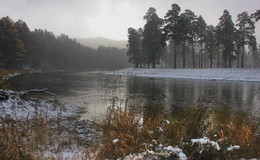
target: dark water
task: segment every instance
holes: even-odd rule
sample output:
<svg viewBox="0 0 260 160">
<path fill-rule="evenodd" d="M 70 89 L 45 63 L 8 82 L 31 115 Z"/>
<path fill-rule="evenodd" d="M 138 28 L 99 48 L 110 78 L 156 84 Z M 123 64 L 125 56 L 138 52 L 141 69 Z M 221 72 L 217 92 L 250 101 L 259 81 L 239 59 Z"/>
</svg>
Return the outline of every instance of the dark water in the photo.
<svg viewBox="0 0 260 160">
<path fill-rule="evenodd" d="M 112 97 L 117 97 L 117 105 L 125 106 L 125 100 L 127 99 L 129 103 L 141 104 L 154 101 L 164 103 L 168 111 L 175 112 L 191 104 L 197 104 L 197 103 L 217 106 L 237 111 L 244 111 L 254 115 L 260 118 L 260 83 L 254 82 L 213 81 L 203 80 L 194 80 L 159 78 L 122 77 L 105 75 L 101 72 L 82 72 L 78 73 L 54 73 L 30 74 L 16 77 L 10 80 L 10 85 L 17 90 L 24 90 L 33 88 L 37 88 L 42 85 L 45 81 L 50 80 L 46 87 L 50 90 L 48 91 L 55 93 L 62 102 L 80 106 L 87 108 L 88 113 L 83 116 L 88 119 L 99 116 L 105 113 L 106 109 L 111 103 Z"/>
</svg>

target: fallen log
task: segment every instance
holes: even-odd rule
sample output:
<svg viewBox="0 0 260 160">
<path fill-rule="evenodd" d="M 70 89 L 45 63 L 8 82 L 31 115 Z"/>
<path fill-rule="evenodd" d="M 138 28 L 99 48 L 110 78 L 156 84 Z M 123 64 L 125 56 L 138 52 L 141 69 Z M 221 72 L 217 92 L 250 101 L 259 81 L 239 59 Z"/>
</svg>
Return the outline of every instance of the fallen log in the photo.
<svg viewBox="0 0 260 160">
<path fill-rule="evenodd" d="M 5 101 L 11 98 L 13 99 L 18 96 L 18 97 L 22 98 L 20 99 L 28 98 L 29 93 L 30 94 L 37 93 L 41 93 L 56 97 L 56 94 L 50 92 L 49 93 L 47 88 L 42 88 L 50 81 L 46 81 L 45 83 L 38 88 L 37 89 L 33 89 L 22 91 L 15 92 L 15 91 L 0 89 L 0 101 Z"/>
</svg>

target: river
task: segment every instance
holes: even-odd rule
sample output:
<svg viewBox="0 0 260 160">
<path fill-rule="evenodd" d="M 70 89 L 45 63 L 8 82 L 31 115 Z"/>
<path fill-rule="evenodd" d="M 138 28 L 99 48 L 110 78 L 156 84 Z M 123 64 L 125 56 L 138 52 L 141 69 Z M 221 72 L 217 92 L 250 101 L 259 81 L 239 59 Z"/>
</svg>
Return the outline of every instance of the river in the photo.
<svg viewBox="0 0 260 160">
<path fill-rule="evenodd" d="M 158 102 L 163 103 L 169 112 L 176 113 L 183 108 L 195 104 L 201 104 L 210 106 L 221 107 L 234 111 L 243 111 L 252 114 L 257 117 L 260 117 L 260 82 L 246 82 L 224 81 L 195 80 L 183 79 L 157 78 L 142 77 L 112 76 L 106 75 L 101 71 L 93 71 L 91 72 L 59 73 L 37 73 L 21 75 L 10 79 L 10 86 L 16 90 L 25 90 L 40 87 L 45 81 L 49 81 L 46 86 L 50 92 L 55 93 L 62 102 L 80 106 L 86 108 L 87 113 L 82 116 L 85 119 L 91 119 L 100 117 L 104 114 L 108 106 L 112 103 L 111 99 L 116 99 L 117 105 L 125 106 L 126 99 L 128 103 L 143 104 L 146 102 Z"/>
</svg>

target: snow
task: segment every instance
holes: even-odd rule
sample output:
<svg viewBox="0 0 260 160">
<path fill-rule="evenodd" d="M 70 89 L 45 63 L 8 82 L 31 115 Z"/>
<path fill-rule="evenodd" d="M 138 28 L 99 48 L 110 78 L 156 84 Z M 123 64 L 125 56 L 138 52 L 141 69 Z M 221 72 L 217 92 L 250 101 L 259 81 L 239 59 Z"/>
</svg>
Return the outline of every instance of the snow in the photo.
<svg viewBox="0 0 260 160">
<path fill-rule="evenodd" d="M 50 119 L 50 118 L 54 118 L 60 115 L 60 116 L 65 117 L 70 117 L 76 115 L 80 112 L 80 107 L 66 104 L 59 104 L 54 101 L 35 99 L 28 99 L 26 100 L 22 99 L 19 95 L 23 92 L 17 92 L 9 90 L 6 90 L 0 89 L 0 92 L 4 92 L 9 95 L 8 99 L 6 100 L 0 100 L 0 111 L 1 117 L 5 117 L 7 116 L 10 118 L 18 120 L 19 119 L 25 119 L 23 118 L 30 119 L 35 118 L 35 116 L 41 115 L 46 117 Z"/>
<path fill-rule="evenodd" d="M 226 151 L 231 151 L 236 150 L 240 148 L 240 146 L 236 145 L 232 146 L 232 145 L 226 149 L 228 150 Z"/>
<path fill-rule="evenodd" d="M 62 141 L 67 142 L 68 137 L 76 137 L 80 139 L 82 143 L 89 144 L 94 141 L 98 139 L 102 136 L 102 132 L 94 127 L 96 127 L 94 122 L 86 120 L 80 120 L 80 113 L 84 112 L 80 107 L 72 105 L 59 103 L 55 100 L 39 99 L 27 97 L 22 97 L 21 94 L 25 92 L 22 91 L 18 92 L 9 90 L 0 89 L 0 118 L 8 118 L 13 119 L 19 122 L 23 122 L 23 120 L 28 120 L 28 122 L 33 122 L 34 118 L 43 117 L 47 120 L 56 120 L 60 118 L 64 119 L 59 124 L 65 127 L 60 137 Z M 53 146 L 49 146 L 48 150 L 42 152 L 47 157 L 56 157 L 58 160 L 60 155 L 63 159 L 84 159 L 79 157 L 84 157 L 84 147 L 77 144 L 73 141 L 71 141 L 72 147 L 68 146 L 69 148 L 64 147 L 64 150 L 56 152 L 58 147 Z M 50 124 L 52 128 L 56 128 L 57 124 L 55 122 Z"/>
<path fill-rule="evenodd" d="M 84 153 L 85 149 L 84 148 L 80 148 L 77 146 L 72 146 L 71 149 L 66 149 L 60 152 L 61 153 L 53 154 L 53 152 L 48 151 L 43 154 L 44 156 L 39 158 L 47 157 L 46 158 L 46 159 L 51 158 L 49 159 L 54 159 L 71 160 L 83 160 L 85 158 L 85 154 Z"/>
<path fill-rule="evenodd" d="M 21 75 L 23 73 L 11 73 L 13 74 L 9 74 L 1 79 L 6 80 L 7 80 L 14 77 Z"/>
<path fill-rule="evenodd" d="M 170 121 L 169 120 L 165 120 L 166 123 L 169 124 L 170 124 Z"/>
<path fill-rule="evenodd" d="M 202 144 L 200 145 L 207 144 L 211 144 L 211 146 L 218 150 L 220 150 L 220 147 L 218 143 L 210 140 L 209 138 L 205 137 L 204 138 L 196 139 L 191 139 L 192 145 L 195 143 Z"/>
<path fill-rule="evenodd" d="M 119 139 L 115 139 L 111 142 L 115 143 L 119 142 Z"/>
<path fill-rule="evenodd" d="M 127 68 L 125 69 L 124 69 L 112 72 L 107 72 L 104 74 L 115 75 L 131 76 L 144 77 L 165 78 L 169 78 L 190 79 L 198 79 L 211 80 L 215 81 L 215 80 L 236 81 L 247 81 L 260 82 L 260 69 L 250 68 L 250 69 L 228 68 L 229 69 L 224 68 L 212 69 L 157 69 L 131 68 Z"/>
<path fill-rule="evenodd" d="M 123 158 L 122 160 L 138 160 L 145 159 L 145 158 L 144 154 L 146 153 L 139 153 L 137 154 L 131 154 Z M 120 160 L 122 159 L 117 159 Z"/>
<path fill-rule="evenodd" d="M 187 156 L 183 153 L 182 149 L 181 149 L 177 147 L 167 146 L 169 147 L 165 147 L 164 149 L 171 152 L 172 153 L 177 152 L 177 154 L 180 160 L 187 160 Z"/>
<path fill-rule="evenodd" d="M 181 160 L 185 160 L 189 159 L 187 157 L 183 152 L 183 150 L 177 147 L 169 146 L 162 148 L 156 148 L 159 150 L 155 151 L 151 150 L 147 150 L 146 152 L 141 153 L 131 154 L 123 158 L 117 159 L 120 160 L 138 160 L 142 159 L 151 160 L 158 159 L 163 157 L 167 159 L 168 156 L 169 158 L 171 154 L 177 155 L 178 159 Z"/>
</svg>

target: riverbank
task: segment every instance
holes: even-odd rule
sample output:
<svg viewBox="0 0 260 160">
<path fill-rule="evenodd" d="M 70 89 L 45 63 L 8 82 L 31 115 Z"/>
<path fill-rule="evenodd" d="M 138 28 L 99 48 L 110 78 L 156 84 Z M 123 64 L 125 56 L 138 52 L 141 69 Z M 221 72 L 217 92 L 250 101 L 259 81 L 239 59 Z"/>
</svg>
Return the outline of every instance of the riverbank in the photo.
<svg viewBox="0 0 260 160">
<path fill-rule="evenodd" d="M 84 150 L 92 144 L 96 140 L 98 140 L 102 133 L 95 122 L 86 120 L 81 120 L 81 116 L 85 111 L 85 109 L 74 105 L 64 104 L 60 102 L 55 98 L 42 98 L 43 95 L 38 95 L 39 93 L 43 93 L 52 95 L 52 93 L 47 92 L 46 89 L 35 89 L 24 91 L 15 91 L 0 89 L 0 104 L 1 108 L 0 113 L 0 144 L 3 148 L 0 152 L 0 159 L 69 159 L 78 159 L 74 157 L 83 157 Z"/>
<path fill-rule="evenodd" d="M 256 82 L 260 82 L 260 69 L 250 68 L 252 69 L 241 69 L 237 68 L 235 69 L 231 68 L 227 69 L 222 68 L 210 69 L 157 69 L 137 68 L 128 68 L 124 69 L 112 72 L 107 72 L 104 74 L 114 75 L 131 76 L 142 77 L 159 78 L 163 78 L 194 79 L 199 79 L 215 81 L 215 80 L 226 81 L 241 81 Z"/>
<path fill-rule="evenodd" d="M 5 80 L 6 80 L 15 76 L 21 75 L 22 74 L 26 72 L 22 70 L 14 70 L 4 69 L 0 69 L 0 81 Z"/>
</svg>

